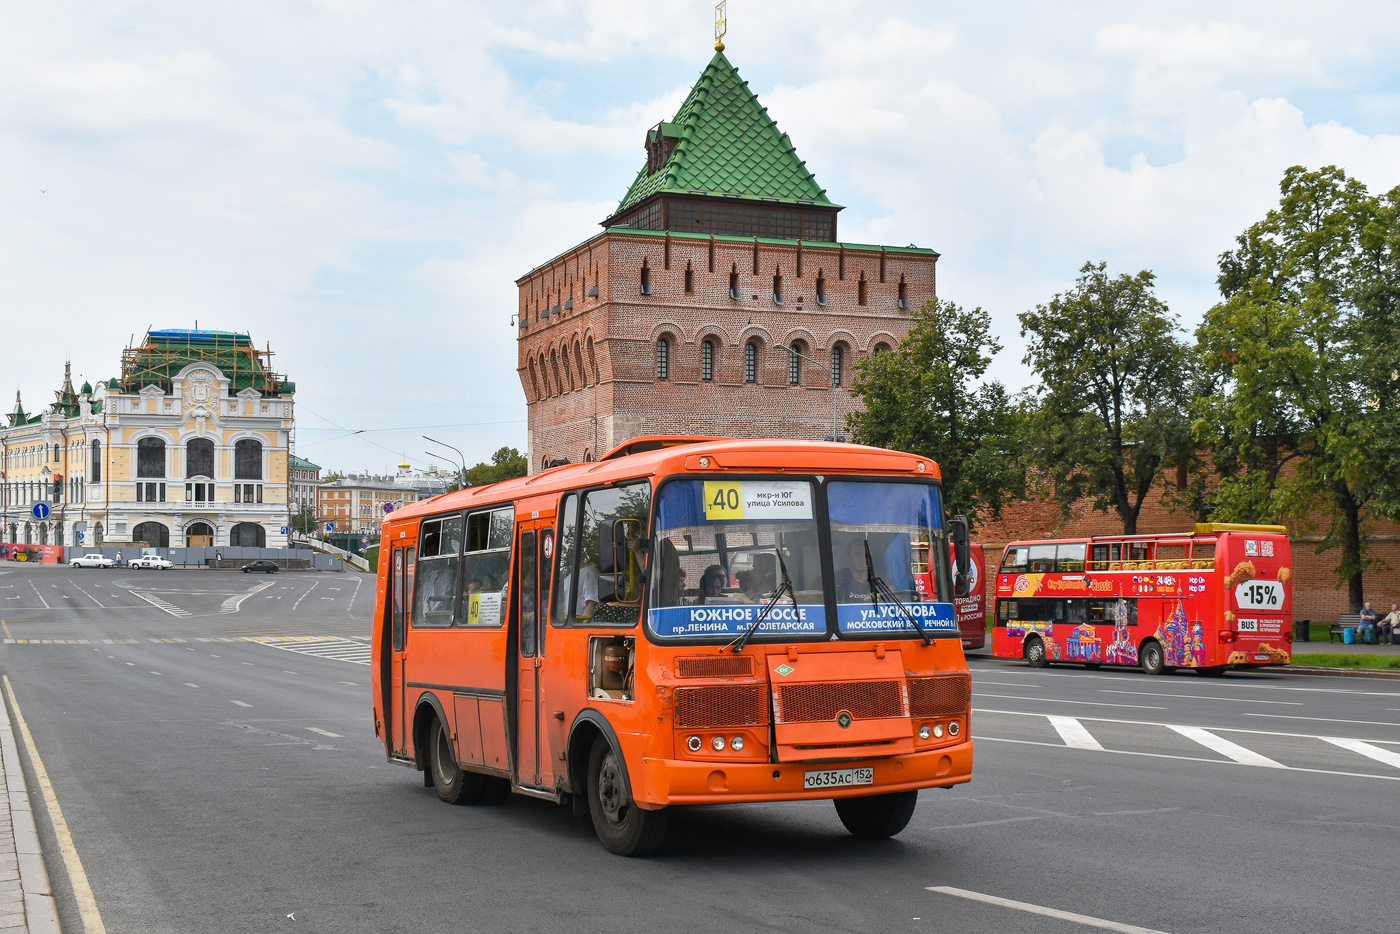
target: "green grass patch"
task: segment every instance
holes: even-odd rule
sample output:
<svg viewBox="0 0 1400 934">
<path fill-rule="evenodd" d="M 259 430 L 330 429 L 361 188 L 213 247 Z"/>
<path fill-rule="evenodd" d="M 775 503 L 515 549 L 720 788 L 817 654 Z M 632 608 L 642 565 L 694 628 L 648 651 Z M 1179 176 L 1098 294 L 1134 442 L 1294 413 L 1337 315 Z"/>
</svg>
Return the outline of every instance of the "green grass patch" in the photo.
<svg viewBox="0 0 1400 934">
<path fill-rule="evenodd" d="M 1330 653 L 1326 654 L 1293 654 L 1292 664 L 1301 666 L 1352 669 L 1367 669 L 1400 670 L 1400 655 L 1368 654 L 1349 654 Z"/>
<path fill-rule="evenodd" d="M 370 572 L 377 573 L 377 569 L 380 546 L 377 544 L 367 547 L 365 551 L 365 557 L 368 563 Z"/>
</svg>

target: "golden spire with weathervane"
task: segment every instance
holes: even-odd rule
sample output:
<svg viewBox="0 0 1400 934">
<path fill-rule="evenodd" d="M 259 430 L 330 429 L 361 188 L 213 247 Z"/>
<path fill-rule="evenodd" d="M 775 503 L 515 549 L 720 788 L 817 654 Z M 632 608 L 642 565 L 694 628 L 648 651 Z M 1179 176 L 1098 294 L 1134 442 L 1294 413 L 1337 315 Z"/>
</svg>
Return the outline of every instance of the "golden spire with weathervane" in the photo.
<svg viewBox="0 0 1400 934">
<path fill-rule="evenodd" d="M 726 12 L 727 0 L 723 0 L 715 6 L 715 50 L 719 52 L 723 51 L 725 47 L 722 40 L 727 30 L 727 19 Z"/>
</svg>

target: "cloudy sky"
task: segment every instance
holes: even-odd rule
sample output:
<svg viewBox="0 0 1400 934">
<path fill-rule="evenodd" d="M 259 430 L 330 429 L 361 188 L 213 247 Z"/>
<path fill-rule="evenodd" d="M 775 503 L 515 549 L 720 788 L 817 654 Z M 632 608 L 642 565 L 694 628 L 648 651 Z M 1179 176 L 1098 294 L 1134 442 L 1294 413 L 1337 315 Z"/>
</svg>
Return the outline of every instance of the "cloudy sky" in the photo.
<svg viewBox="0 0 1400 934">
<path fill-rule="evenodd" d="M 644 159 L 644 129 L 671 115 L 711 55 L 713 3 L 655 0 L 492 3 L 346 0 L 195 3 L 179 0 L 43 1 L 0 4 L 0 408 L 9 411 L 17 387 L 30 411 L 51 400 L 66 358 L 89 380 L 117 374 L 120 349 L 151 326 L 248 330 L 298 386 L 298 452 L 329 468 L 384 470 L 402 457 L 428 465 L 423 432 L 457 445 L 475 462 L 505 444 L 525 448 L 525 407 L 514 370 L 514 278 L 596 232 Z M 1027 384 L 1015 315 L 1069 286 L 1085 260 L 1106 260 L 1113 271 L 1155 270 L 1162 295 L 1189 329 L 1214 299 L 1215 257 L 1274 203 L 1286 166 L 1336 164 L 1378 191 L 1400 183 L 1400 5 L 1380 3 L 908 3 L 730 0 L 727 52 L 843 211 L 842 239 L 937 248 L 941 297 L 990 310 L 1007 345 L 993 373 L 1015 389 Z"/>
</svg>

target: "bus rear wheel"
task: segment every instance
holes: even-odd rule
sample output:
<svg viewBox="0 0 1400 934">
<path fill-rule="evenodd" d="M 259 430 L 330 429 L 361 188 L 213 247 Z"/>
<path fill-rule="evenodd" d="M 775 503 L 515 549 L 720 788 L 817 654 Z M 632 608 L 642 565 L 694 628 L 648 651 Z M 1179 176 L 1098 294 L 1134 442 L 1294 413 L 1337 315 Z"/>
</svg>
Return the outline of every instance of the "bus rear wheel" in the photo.
<svg viewBox="0 0 1400 934">
<path fill-rule="evenodd" d="M 1165 657 L 1161 644 L 1152 639 L 1143 644 L 1139 653 L 1139 662 L 1143 671 L 1150 675 L 1159 675 L 1168 674 L 1173 670 L 1165 664 Z"/>
<path fill-rule="evenodd" d="M 1048 666 L 1048 659 L 1043 641 L 1038 637 L 1033 637 L 1025 641 L 1023 649 L 1023 655 L 1030 668 L 1042 668 Z"/>
<path fill-rule="evenodd" d="M 841 822 L 852 835 L 865 839 L 884 839 L 896 835 L 906 827 L 913 815 L 917 802 L 917 790 L 877 795 L 835 799 L 834 804 Z"/>
<path fill-rule="evenodd" d="M 663 841 L 667 819 L 666 810 L 646 810 L 637 806 L 630 796 L 620 756 L 606 739 L 600 736 L 595 742 L 589 757 L 587 789 L 590 815 L 597 835 L 606 849 L 615 854 L 625 856 L 645 856 L 655 851 Z"/>
</svg>

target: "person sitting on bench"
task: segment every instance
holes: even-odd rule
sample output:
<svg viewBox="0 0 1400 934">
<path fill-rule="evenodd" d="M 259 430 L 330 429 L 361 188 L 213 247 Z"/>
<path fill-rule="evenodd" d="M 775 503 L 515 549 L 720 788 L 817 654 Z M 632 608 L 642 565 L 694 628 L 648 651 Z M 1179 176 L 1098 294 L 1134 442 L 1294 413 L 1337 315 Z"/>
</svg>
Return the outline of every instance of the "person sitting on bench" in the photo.
<svg viewBox="0 0 1400 934">
<path fill-rule="evenodd" d="M 1400 605 L 1392 603 L 1391 612 L 1380 622 L 1381 640 L 1382 644 L 1397 642 L 1396 637 L 1400 635 Z"/>
<path fill-rule="evenodd" d="M 1357 644 L 1363 643 L 1374 644 L 1376 634 L 1377 614 L 1368 600 L 1359 616 L 1357 631 Z"/>
</svg>

